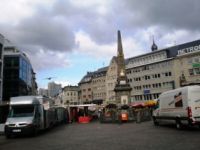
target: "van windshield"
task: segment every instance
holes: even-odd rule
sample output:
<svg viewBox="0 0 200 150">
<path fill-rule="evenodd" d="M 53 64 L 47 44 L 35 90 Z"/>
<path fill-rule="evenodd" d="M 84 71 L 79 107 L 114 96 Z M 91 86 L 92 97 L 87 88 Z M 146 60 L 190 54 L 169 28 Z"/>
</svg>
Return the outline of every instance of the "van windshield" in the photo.
<svg viewBox="0 0 200 150">
<path fill-rule="evenodd" d="M 21 105 L 17 106 L 11 106 L 11 109 L 9 113 L 8 117 L 28 117 L 33 116 L 34 112 L 34 106 L 32 105 Z"/>
</svg>

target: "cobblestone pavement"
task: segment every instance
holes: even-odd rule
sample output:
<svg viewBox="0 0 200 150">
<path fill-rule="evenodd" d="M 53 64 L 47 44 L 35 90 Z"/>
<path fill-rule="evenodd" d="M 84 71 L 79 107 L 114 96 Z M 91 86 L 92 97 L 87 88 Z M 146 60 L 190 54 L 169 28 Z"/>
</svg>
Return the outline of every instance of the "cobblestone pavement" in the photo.
<svg viewBox="0 0 200 150">
<path fill-rule="evenodd" d="M 10 139 L 6 139 L 4 136 L 0 135 L 0 150 L 180 150 L 198 150 L 200 147 L 200 129 L 194 128 L 187 128 L 179 131 L 173 126 L 161 126 L 155 127 L 151 121 L 136 124 L 138 123 L 115 124 L 101 124 L 98 122 L 94 122 L 87 124 L 80 124 L 76 123 L 65 125 L 61 125 L 54 128 L 48 131 L 41 133 L 35 137 L 18 137 Z"/>
</svg>

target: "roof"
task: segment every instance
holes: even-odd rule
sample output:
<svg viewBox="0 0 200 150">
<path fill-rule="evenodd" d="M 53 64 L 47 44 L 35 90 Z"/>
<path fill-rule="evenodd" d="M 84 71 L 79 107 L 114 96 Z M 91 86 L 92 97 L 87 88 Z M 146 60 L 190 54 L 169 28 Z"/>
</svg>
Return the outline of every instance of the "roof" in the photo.
<svg viewBox="0 0 200 150">
<path fill-rule="evenodd" d="M 91 82 L 92 78 L 101 76 L 105 76 L 108 69 L 107 65 L 106 67 L 99 68 L 97 71 L 91 72 L 87 72 L 87 74 L 83 77 L 79 83 L 79 84 Z"/>
<path fill-rule="evenodd" d="M 175 57 L 177 56 L 179 50 L 187 48 L 194 46 L 200 45 L 200 40 L 194 40 L 196 41 L 189 42 L 182 44 L 169 47 L 154 51 L 143 54 L 136 56 L 128 58 L 128 60 L 137 58 L 152 54 L 157 53 L 164 51 L 167 51 L 168 53 L 168 58 Z"/>
</svg>

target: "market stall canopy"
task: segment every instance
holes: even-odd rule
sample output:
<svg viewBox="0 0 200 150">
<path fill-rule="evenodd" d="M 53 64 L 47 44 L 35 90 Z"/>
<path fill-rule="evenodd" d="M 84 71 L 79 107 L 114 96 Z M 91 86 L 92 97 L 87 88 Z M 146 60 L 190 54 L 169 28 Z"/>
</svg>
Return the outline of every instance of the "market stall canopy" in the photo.
<svg viewBox="0 0 200 150">
<path fill-rule="evenodd" d="M 150 107 L 151 106 L 155 106 L 157 104 L 157 100 L 149 100 L 145 102 L 145 105 Z"/>
<path fill-rule="evenodd" d="M 139 107 L 145 107 L 146 106 L 144 102 L 135 102 L 130 104 L 132 105 L 130 106 L 138 108 Z"/>
</svg>

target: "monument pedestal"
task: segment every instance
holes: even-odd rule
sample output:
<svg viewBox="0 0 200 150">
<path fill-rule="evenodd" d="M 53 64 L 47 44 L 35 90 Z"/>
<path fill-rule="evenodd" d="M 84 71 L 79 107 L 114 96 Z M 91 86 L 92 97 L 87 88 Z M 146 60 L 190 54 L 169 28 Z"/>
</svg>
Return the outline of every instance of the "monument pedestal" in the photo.
<svg viewBox="0 0 200 150">
<path fill-rule="evenodd" d="M 130 94 L 132 89 L 129 84 L 125 83 L 121 83 L 120 85 L 120 82 L 115 86 L 114 90 L 116 94 L 116 102 L 117 104 L 126 105 L 130 104 Z"/>
</svg>

